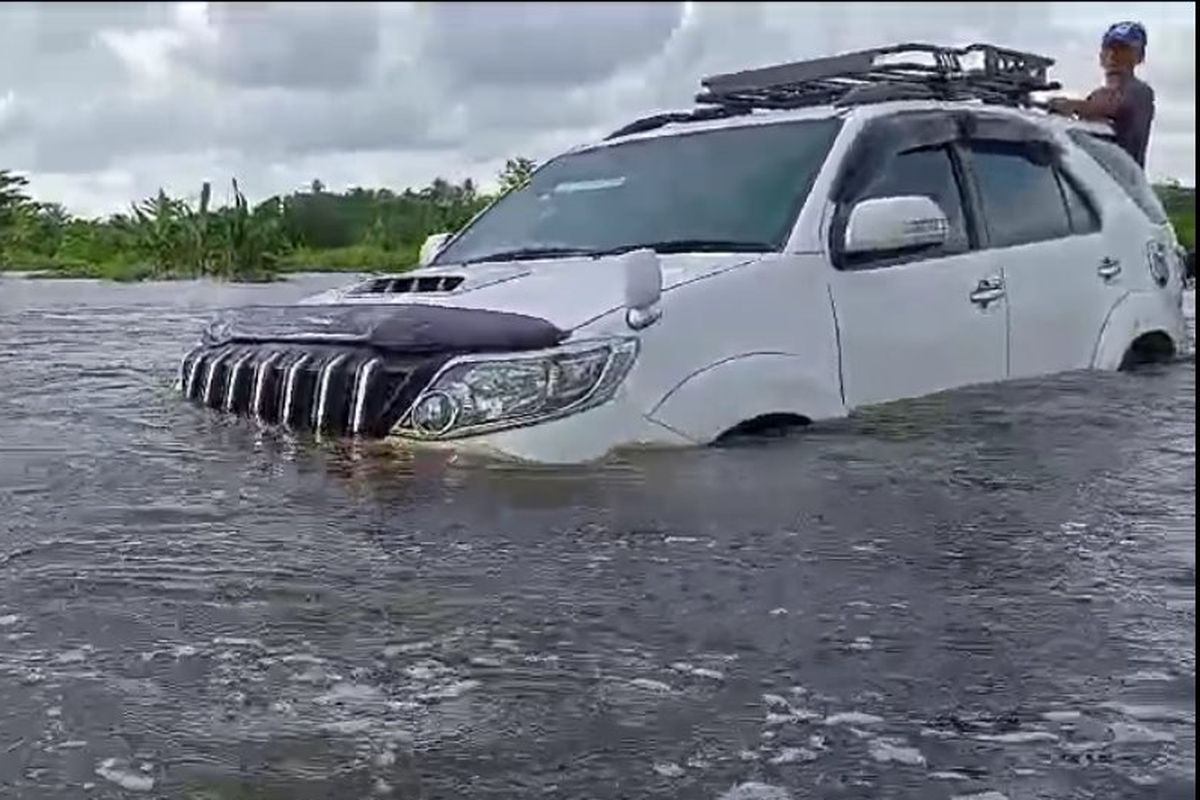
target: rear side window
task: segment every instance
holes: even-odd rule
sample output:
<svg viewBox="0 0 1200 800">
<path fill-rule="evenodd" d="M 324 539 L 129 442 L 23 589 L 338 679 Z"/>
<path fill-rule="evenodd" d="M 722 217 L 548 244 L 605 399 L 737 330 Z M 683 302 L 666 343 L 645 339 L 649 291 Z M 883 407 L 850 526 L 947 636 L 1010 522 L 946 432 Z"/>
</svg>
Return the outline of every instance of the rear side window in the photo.
<svg viewBox="0 0 1200 800">
<path fill-rule="evenodd" d="M 979 191 L 990 247 L 1007 247 L 1065 237 L 1071 234 L 1071 225 L 1057 175 L 1051 166 L 1037 162 L 1028 149 L 1019 143 L 999 142 L 973 142 L 970 147 L 972 170 Z"/>
<path fill-rule="evenodd" d="M 1101 228 L 1100 219 L 1092 204 L 1085 196 L 1073 179 L 1063 173 L 1059 173 L 1059 179 L 1063 195 L 1066 202 L 1072 232 L 1076 234 L 1088 234 L 1098 232 Z"/>
<path fill-rule="evenodd" d="M 947 148 L 935 147 L 911 150 L 897 155 L 855 201 L 906 195 L 928 196 L 941 208 L 949 221 L 950 229 L 946 243 L 936 252 L 923 251 L 922 258 L 928 258 L 965 252 L 970 246 L 961 193 L 953 162 Z"/>
<path fill-rule="evenodd" d="M 1165 224 L 1168 220 L 1165 210 L 1146 178 L 1143 170 L 1129 154 L 1113 141 L 1100 135 L 1077 129 L 1068 131 L 1068 135 L 1077 145 L 1091 156 L 1120 186 L 1154 224 Z"/>
</svg>

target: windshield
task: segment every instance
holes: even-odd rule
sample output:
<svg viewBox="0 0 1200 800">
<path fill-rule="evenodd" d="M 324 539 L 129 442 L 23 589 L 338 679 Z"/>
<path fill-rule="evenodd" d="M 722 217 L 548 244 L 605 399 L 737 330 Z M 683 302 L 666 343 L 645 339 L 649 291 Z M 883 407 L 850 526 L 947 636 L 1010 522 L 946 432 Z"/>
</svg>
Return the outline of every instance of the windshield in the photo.
<svg viewBox="0 0 1200 800">
<path fill-rule="evenodd" d="M 437 264 L 618 252 L 647 245 L 664 252 L 727 251 L 767 252 L 782 247 L 840 128 L 840 120 L 829 119 L 787 123 L 764 124 L 647 139 L 562 155 L 537 171 L 528 185 L 504 197 L 483 214 L 435 259 Z"/>
</svg>

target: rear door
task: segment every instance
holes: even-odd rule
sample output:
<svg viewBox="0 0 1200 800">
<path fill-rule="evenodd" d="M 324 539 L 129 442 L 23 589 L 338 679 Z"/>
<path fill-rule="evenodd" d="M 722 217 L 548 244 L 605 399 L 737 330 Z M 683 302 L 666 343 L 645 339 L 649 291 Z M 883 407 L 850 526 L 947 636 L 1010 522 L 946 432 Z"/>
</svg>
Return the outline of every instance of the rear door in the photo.
<svg viewBox="0 0 1200 800">
<path fill-rule="evenodd" d="M 1009 312 L 1009 377 L 1026 377 L 1089 367 L 1100 330 L 1108 313 L 1126 290 L 1127 282 L 1120 253 L 1112 252 L 1102 231 L 1097 203 L 1085 193 L 1080 182 L 1060 165 L 1043 157 L 1029 145 L 1018 142 L 969 141 L 964 147 L 978 202 L 986 251 L 996 269 L 1003 273 Z"/>
<path fill-rule="evenodd" d="M 850 407 L 923 395 L 955 387 L 1004 379 L 1006 371 L 1006 305 L 1001 274 L 977 248 L 978 238 L 965 207 L 961 169 L 956 154 L 948 145 L 909 150 L 892 158 L 848 204 L 871 198 L 910 195 L 927 196 L 939 205 L 950 221 L 950 234 L 943 247 L 858 261 L 836 260 L 831 286 L 840 342 L 845 403 Z"/>
</svg>

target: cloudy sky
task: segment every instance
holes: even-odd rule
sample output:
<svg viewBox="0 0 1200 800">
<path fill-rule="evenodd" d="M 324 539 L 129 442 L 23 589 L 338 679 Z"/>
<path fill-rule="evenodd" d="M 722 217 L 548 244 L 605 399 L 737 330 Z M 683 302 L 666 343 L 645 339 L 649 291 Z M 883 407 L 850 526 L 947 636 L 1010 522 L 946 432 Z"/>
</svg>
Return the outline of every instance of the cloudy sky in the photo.
<svg viewBox="0 0 1200 800">
<path fill-rule="evenodd" d="M 982 40 L 1046 53 L 1058 59 L 1055 75 L 1070 89 L 1085 90 L 1097 83 L 1096 44 L 1107 23 L 1132 16 L 1148 25 L 1150 44 L 1144 75 L 1159 92 L 1158 118 L 1150 152 L 1150 174 L 1195 183 L 1195 3 L 782 3 L 532 3 L 528 4 L 408 3 L 355 4 L 77 3 L 6 3 L 0 6 L 0 166 L 28 173 L 37 198 L 62 202 L 79 214 L 115 211 L 163 186 L 175 194 L 194 195 L 205 178 L 224 185 L 235 175 L 254 199 L 301 187 L 318 177 L 330 187 L 423 185 L 436 175 L 489 181 L 505 158 L 517 154 L 541 158 L 657 109 L 689 106 L 701 75 L 898 41 L 924 40 L 960 44 Z"/>
</svg>

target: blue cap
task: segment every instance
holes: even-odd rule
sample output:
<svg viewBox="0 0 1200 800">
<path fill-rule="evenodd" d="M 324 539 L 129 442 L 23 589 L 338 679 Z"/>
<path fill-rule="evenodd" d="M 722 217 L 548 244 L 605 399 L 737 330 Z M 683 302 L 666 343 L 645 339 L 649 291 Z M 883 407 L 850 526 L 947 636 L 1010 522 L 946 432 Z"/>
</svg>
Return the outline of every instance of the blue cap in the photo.
<svg viewBox="0 0 1200 800">
<path fill-rule="evenodd" d="M 1114 23 L 1105 33 L 1102 41 L 1102 45 L 1120 44 L 1138 47 L 1144 50 L 1148 42 L 1148 37 L 1145 29 L 1140 23 L 1131 21 Z"/>
</svg>

